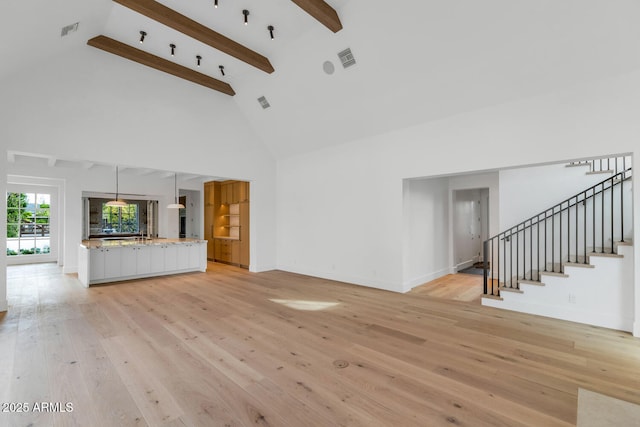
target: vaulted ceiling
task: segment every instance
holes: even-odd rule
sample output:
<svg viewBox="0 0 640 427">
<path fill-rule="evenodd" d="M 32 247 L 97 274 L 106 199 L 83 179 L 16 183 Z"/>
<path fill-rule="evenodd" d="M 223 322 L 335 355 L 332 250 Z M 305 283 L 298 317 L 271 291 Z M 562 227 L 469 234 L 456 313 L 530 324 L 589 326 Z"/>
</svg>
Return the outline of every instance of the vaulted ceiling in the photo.
<svg viewBox="0 0 640 427">
<path fill-rule="evenodd" d="M 640 29 L 633 19 L 640 14 L 640 4 L 633 0 L 527 0 L 455 0 L 335 0 L 317 1 L 315 12 L 306 0 L 219 0 L 217 9 L 213 0 L 68 0 L 45 1 L 3 0 L 0 4 L 0 81 L 27 68 L 40 67 L 45 72 L 48 58 L 92 48 L 86 42 L 102 35 L 101 43 L 116 40 L 120 49 L 134 49 L 177 73 L 181 70 L 206 76 L 202 91 L 221 90 L 228 95 L 218 101 L 236 103 L 246 120 L 276 157 L 285 157 L 429 121 L 559 89 L 573 84 L 623 73 L 640 67 L 638 48 Z M 196 34 L 166 22 L 166 14 L 155 19 L 140 13 L 141 5 L 167 8 L 247 48 L 244 54 L 199 40 Z M 346 48 L 351 48 L 357 64 L 345 69 L 336 55 Z M 61 38 L 61 28 L 79 21 L 78 30 Z M 257 99 L 264 95 L 272 107 L 263 110 Z M 109 61 L 129 61 L 111 53 L 103 53 Z M 322 66 L 330 60 L 336 71 L 328 75 Z M 248 25 L 243 24 L 243 10 L 249 10 Z M 140 31 L 146 31 L 144 43 L 140 44 Z M 269 25 L 274 27 L 274 40 L 269 36 Z M 173 57 L 169 44 L 176 45 Z M 148 67 L 148 73 L 162 72 Z M 202 57 L 198 68 L 196 56 Z"/>
</svg>

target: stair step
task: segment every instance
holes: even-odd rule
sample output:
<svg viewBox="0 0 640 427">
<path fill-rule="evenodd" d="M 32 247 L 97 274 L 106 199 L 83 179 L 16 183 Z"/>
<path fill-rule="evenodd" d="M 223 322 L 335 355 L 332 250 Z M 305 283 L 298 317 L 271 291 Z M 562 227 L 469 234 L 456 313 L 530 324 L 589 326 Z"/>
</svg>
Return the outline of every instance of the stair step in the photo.
<svg viewBox="0 0 640 427">
<path fill-rule="evenodd" d="M 569 277 L 569 275 L 567 274 L 562 273 L 558 272 L 542 271 L 541 270 L 540 275 L 545 275 L 557 277 Z"/>
<path fill-rule="evenodd" d="M 590 264 L 578 263 L 571 262 L 568 262 L 564 263 L 564 266 L 578 267 L 583 268 L 595 268 L 595 266 Z"/>
<path fill-rule="evenodd" d="M 570 163 L 565 165 L 565 167 L 583 167 L 581 166 L 591 167 L 591 163 L 587 162 L 583 162 L 581 163 Z"/>
<path fill-rule="evenodd" d="M 499 296 L 495 295 L 485 294 L 487 295 L 482 295 L 482 298 L 494 299 L 495 300 L 503 301 L 503 298 Z"/>
<path fill-rule="evenodd" d="M 620 254 L 612 253 L 608 253 L 604 252 L 604 253 L 595 252 L 591 252 L 588 256 L 607 257 L 619 258 L 623 258 L 624 256 Z"/>
<path fill-rule="evenodd" d="M 600 171 L 591 171 L 585 173 L 588 175 L 605 174 L 612 174 L 615 172 L 612 170 L 604 170 Z"/>
<path fill-rule="evenodd" d="M 499 290 L 500 292 L 504 291 L 509 292 L 520 293 L 524 293 L 522 290 L 514 288 L 504 287 L 500 287 Z"/>
<path fill-rule="evenodd" d="M 541 281 L 529 280 L 522 279 L 518 281 L 518 284 L 524 284 L 540 286 L 545 286 L 545 283 L 539 282 Z"/>
</svg>

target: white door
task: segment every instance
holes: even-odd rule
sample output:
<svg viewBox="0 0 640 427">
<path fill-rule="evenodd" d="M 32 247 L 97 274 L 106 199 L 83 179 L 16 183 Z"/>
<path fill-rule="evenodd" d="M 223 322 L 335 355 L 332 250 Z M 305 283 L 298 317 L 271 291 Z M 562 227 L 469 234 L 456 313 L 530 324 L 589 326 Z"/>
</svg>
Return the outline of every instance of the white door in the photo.
<svg viewBox="0 0 640 427">
<path fill-rule="evenodd" d="M 56 202 L 56 191 L 53 187 L 41 186 L 31 186 L 10 184 L 6 196 L 7 224 L 7 243 L 6 252 L 8 265 L 57 261 L 57 251 Z"/>
</svg>

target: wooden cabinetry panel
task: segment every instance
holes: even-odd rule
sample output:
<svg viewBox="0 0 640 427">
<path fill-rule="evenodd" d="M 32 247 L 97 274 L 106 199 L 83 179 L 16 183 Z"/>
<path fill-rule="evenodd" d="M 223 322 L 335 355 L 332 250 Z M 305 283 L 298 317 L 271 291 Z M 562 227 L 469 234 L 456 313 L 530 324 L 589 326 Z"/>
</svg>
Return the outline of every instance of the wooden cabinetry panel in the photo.
<svg viewBox="0 0 640 427">
<path fill-rule="evenodd" d="M 239 264 L 243 267 L 248 268 L 250 260 L 250 246 L 249 242 L 250 236 L 250 212 L 249 210 L 250 206 L 249 202 L 242 202 L 240 205 L 240 230 L 239 253 Z"/>
<path fill-rule="evenodd" d="M 215 256 L 214 247 L 214 219 L 216 206 L 215 199 L 217 194 L 215 182 L 211 181 L 204 184 L 204 198 L 205 202 L 204 211 L 204 239 L 207 240 L 207 259 L 213 260 Z"/>
<path fill-rule="evenodd" d="M 211 228 L 214 240 L 208 247 L 208 256 L 216 261 L 228 263 L 248 268 L 250 259 L 249 240 L 250 235 L 249 224 L 249 183 L 241 181 L 214 182 L 214 211 L 212 215 L 213 223 Z"/>
<path fill-rule="evenodd" d="M 237 188 L 237 201 L 238 203 L 247 202 L 249 201 L 249 182 L 240 181 L 235 183 L 235 185 Z"/>
</svg>

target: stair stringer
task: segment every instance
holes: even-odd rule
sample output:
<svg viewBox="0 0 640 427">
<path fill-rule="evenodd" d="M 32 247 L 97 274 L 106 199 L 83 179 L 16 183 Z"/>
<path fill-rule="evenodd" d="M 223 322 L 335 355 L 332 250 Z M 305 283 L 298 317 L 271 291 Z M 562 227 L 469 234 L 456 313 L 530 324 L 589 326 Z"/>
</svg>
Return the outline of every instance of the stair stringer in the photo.
<svg viewBox="0 0 640 427">
<path fill-rule="evenodd" d="M 562 277 L 541 273 L 541 284 L 520 283 L 519 287 L 522 293 L 510 292 L 500 292 L 501 299 L 482 298 L 482 304 L 488 306 L 560 319 L 631 332 L 633 328 L 634 312 L 634 278 L 633 273 L 634 247 L 629 245 L 618 245 L 618 254 L 623 257 L 590 256 L 590 263 L 595 268 L 587 268 L 572 266 L 564 266 L 564 273 L 569 277 Z"/>
</svg>

